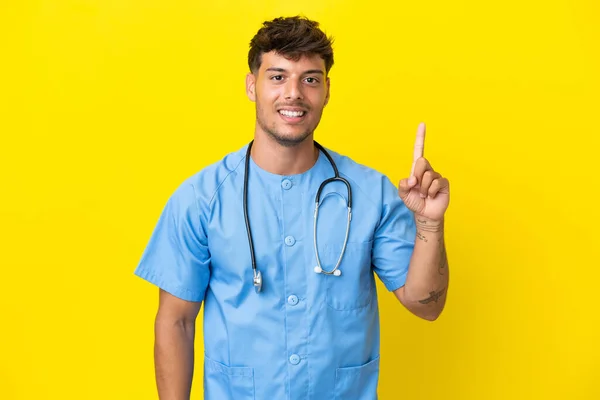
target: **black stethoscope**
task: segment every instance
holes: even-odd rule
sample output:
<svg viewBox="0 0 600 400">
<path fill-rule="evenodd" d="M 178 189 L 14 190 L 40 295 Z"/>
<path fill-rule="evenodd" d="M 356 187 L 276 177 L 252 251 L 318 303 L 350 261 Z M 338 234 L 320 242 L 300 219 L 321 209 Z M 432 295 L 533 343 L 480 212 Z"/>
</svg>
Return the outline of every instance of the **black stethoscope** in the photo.
<svg viewBox="0 0 600 400">
<path fill-rule="evenodd" d="M 315 146 L 326 155 L 334 171 L 335 176 L 327 179 L 321 183 L 316 195 L 314 217 L 314 247 L 317 264 L 314 269 L 315 273 L 322 273 L 328 275 L 340 276 L 341 272 L 339 266 L 344 255 L 347 243 L 349 232 L 351 218 L 352 198 L 352 193 L 350 183 L 344 178 L 340 176 L 337 167 L 335 163 L 327 151 L 318 143 L 314 141 Z M 326 185 L 335 181 L 341 181 L 346 185 L 348 194 L 347 205 L 348 214 L 347 215 L 347 224 L 344 243 L 335 267 L 330 271 L 323 270 L 318 252 L 317 239 L 317 223 L 321 192 Z M 248 195 L 248 182 L 250 153 L 253 142 L 253 139 L 248 145 L 246 154 L 244 178 L 243 200 L 244 216 L 249 245 L 254 278 L 253 281 L 256 292 L 259 293 L 262 289 L 262 277 L 261 273 L 256 266 L 255 255 L 248 215 L 247 199 Z"/>
</svg>

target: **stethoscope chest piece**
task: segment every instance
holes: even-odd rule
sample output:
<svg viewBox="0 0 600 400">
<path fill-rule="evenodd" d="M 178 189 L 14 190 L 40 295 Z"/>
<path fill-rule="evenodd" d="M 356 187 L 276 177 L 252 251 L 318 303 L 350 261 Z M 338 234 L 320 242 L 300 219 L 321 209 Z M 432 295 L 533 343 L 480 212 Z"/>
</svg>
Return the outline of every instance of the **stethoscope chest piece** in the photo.
<svg viewBox="0 0 600 400">
<path fill-rule="evenodd" d="M 260 271 L 258 270 L 254 270 L 254 276 L 253 280 L 256 293 L 259 293 L 262 289 L 262 275 Z"/>
</svg>

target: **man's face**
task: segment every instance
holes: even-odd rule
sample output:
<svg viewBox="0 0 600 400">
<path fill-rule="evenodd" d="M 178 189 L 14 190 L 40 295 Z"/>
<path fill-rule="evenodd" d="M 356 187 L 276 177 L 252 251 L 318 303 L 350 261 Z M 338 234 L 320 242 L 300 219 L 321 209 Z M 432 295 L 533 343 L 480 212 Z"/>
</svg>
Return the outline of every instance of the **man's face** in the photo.
<svg viewBox="0 0 600 400">
<path fill-rule="evenodd" d="M 323 109 L 329 98 L 329 80 L 326 76 L 324 60 L 317 55 L 309 57 L 305 56 L 297 61 L 289 60 L 278 54 L 271 52 L 263 54 L 261 66 L 255 75 L 251 73 L 247 75 L 246 84 L 247 94 L 250 99 L 256 103 L 257 128 L 270 136 L 282 145 L 290 147 L 300 143 L 310 136 L 319 124 Z"/>
</svg>

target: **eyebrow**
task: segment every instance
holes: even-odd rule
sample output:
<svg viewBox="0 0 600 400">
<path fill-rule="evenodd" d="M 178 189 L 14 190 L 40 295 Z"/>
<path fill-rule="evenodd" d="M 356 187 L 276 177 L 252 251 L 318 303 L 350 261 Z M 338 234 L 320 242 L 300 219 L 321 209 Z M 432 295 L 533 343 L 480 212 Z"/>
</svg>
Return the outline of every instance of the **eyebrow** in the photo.
<svg viewBox="0 0 600 400">
<path fill-rule="evenodd" d="M 323 71 L 318 69 L 312 69 L 303 72 L 303 76 L 305 74 L 319 74 L 324 75 Z M 287 72 L 285 69 L 276 67 L 269 67 L 271 68 L 267 68 L 266 71 L 281 72 Z"/>
</svg>

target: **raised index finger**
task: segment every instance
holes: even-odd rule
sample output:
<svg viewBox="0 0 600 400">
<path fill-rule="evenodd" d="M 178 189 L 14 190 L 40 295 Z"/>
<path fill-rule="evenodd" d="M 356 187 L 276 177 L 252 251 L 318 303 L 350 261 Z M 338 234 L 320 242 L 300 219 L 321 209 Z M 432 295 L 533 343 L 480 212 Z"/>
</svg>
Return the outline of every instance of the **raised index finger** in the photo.
<svg viewBox="0 0 600 400">
<path fill-rule="evenodd" d="M 425 123 L 420 123 L 418 127 L 414 148 L 412 168 L 411 171 L 411 176 L 414 174 L 414 170 L 416 162 L 419 158 L 423 157 L 424 153 L 424 149 L 425 131 L 426 131 L 425 127 Z"/>
</svg>

